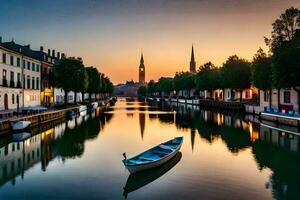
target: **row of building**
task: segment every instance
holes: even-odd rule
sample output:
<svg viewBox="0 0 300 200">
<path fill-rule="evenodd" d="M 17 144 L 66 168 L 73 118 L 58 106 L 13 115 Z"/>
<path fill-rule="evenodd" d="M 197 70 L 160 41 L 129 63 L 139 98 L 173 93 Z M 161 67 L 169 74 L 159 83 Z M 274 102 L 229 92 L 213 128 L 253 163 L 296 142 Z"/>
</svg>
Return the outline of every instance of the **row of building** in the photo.
<svg viewBox="0 0 300 200">
<path fill-rule="evenodd" d="M 62 89 L 53 87 L 52 71 L 55 64 L 63 57 L 65 57 L 64 53 L 57 52 L 49 49 L 46 53 L 42 45 L 39 50 L 34 50 L 30 48 L 30 45 L 21 45 L 14 42 L 13 40 L 8 42 L 3 42 L 0 36 L 0 112 L 7 111 L 19 111 L 23 108 L 39 106 L 43 106 L 48 107 L 57 104 L 62 104 L 64 101 L 64 92 Z M 74 102 L 74 92 L 70 92 L 68 95 L 68 102 Z M 79 102 L 82 101 L 82 94 L 77 94 L 77 98 Z"/>
<path fill-rule="evenodd" d="M 258 113 L 263 112 L 266 108 L 276 110 L 276 112 L 284 114 L 290 111 L 295 112 L 292 114 L 299 114 L 299 109 L 298 96 L 297 91 L 291 88 L 287 88 L 267 90 L 266 91 L 260 90 L 258 88 L 251 86 L 251 87 L 243 90 L 242 92 L 228 88 L 224 89 L 219 89 L 211 91 L 200 91 L 200 97 L 205 99 L 212 98 L 212 100 L 229 102 L 242 100 L 251 103 L 255 103 L 258 105 L 253 106 L 253 112 Z M 196 73 L 196 65 L 193 46 L 192 48 L 190 66 L 190 73 Z M 191 91 L 181 91 L 180 96 L 186 96 L 192 93 L 196 90 L 194 89 Z M 242 98 L 239 96 L 242 95 Z"/>
</svg>

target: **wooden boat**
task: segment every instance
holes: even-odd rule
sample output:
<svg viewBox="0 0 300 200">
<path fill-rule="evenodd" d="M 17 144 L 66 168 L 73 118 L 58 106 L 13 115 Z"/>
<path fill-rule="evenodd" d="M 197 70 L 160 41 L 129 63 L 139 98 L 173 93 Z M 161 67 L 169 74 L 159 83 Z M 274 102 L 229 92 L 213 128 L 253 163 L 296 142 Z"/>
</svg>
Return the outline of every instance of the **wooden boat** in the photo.
<svg viewBox="0 0 300 200">
<path fill-rule="evenodd" d="M 157 167 L 165 163 L 169 160 L 176 155 L 176 154 L 180 149 L 183 141 L 183 137 L 176 137 L 173 139 L 158 145 L 146 151 L 131 158 L 127 159 L 126 154 L 125 152 L 123 155 L 126 158 L 122 160 L 122 161 L 130 173 L 133 173 Z"/>
<path fill-rule="evenodd" d="M 31 137 L 31 133 L 26 132 L 23 132 L 19 133 L 14 133 L 13 136 L 13 141 L 17 142 L 26 140 L 27 139 Z"/>
<path fill-rule="evenodd" d="M 154 181 L 159 178 L 165 174 L 170 170 L 181 160 L 182 154 L 181 152 L 178 152 L 174 157 L 164 164 L 160 166 L 153 169 L 148 170 L 139 172 L 132 174 L 130 174 L 127 180 L 126 184 L 124 188 L 123 196 L 127 199 L 128 194 Z"/>
<path fill-rule="evenodd" d="M 16 131 L 23 130 L 27 128 L 29 128 L 29 127 L 31 123 L 32 122 L 28 121 L 17 120 L 15 121 L 11 121 L 11 125 L 13 130 Z"/>
</svg>

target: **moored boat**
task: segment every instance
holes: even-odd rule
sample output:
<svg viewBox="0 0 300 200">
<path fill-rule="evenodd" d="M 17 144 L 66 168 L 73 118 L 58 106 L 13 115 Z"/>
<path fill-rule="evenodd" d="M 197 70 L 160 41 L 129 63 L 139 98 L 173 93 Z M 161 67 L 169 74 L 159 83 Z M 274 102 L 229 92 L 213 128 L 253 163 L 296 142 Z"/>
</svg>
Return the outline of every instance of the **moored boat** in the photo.
<svg viewBox="0 0 300 200">
<path fill-rule="evenodd" d="M 183 141 L 183 137 L 175 137 L 175 138 L 168 141 L 160 144 L 150 149 L 131 158 L 127 158 L 125 153 L 122 155 L 126 158 L 122 160 L 122 161 L 130 173 L 133 173 L 157 167 L 165 163 L 169 160 L 176 155 L 176 154 L 180 149 Z"/>
<path fill-rule="evenodd" d="M 30 136 L 31 138 L 31 133 L 25 132 L 21 132 L 19 133 L 14 133 L 13 136 L 13 141 L 18 142 L 23 141 L 29 138 Z"/>
<path fill-rule="evenodd" d="M 32 122 L 28 121 L 23 120 L 25 121 L 19 120 L 15 120 L 17 121 L 11 121 L 12 130 L 16 131 L 23 130 L 29 128 L 29 127 L 31 123 Z"/>
</svg>

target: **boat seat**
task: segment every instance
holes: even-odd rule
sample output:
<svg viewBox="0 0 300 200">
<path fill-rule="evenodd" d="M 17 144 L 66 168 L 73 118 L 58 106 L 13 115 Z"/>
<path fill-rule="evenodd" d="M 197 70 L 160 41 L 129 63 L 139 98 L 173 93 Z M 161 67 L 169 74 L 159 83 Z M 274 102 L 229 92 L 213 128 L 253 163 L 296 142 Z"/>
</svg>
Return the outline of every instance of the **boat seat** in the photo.
<svg viewBox="0 0 300 200">
<path fill-rule="evenodd" d="M 159 159 L 162 158 L 156 155 L 152 155 L 148 157 L 144 157 L 142 156 L 138 158 L 146 160 L 150 161 L 154 161 Z"/>
<path fill-rule="evenodd" d="M 158 154 L 167 155 L 170 153 L 162 151 L 156 150 L 153 151 L 153 152 Z"/>
<path fill-rule="evenodd" d="M 168 146 L 164 145 L 159 145 L 160 148 L 170 150 L 174 150 Z"/>
</svg>

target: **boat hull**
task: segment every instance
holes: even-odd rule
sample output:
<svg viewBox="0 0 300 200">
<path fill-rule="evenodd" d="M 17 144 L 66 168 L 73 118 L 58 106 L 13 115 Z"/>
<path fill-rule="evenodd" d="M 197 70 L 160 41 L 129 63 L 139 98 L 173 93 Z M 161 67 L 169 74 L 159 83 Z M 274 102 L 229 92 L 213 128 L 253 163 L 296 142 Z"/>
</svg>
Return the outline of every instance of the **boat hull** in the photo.
<svg viewBox="0 0 300 200">
<path fill-rule="evenodd" d="M 173 151 L 169 154 L 165 156 L 160 159 L 156 160 L 152 162 L 144 163 L 141 164 L 131 165 L 126 164 L 127 161 L 124 158 L 123 162 L 127 169 L 130 173 L 134 173 L 146 170 L 155 168 L 160 166 L 167 162 L 175 156 L 179 151 L 181 147 L 182 143 L 182 140 L 181 142 L 174 151 Z M 150 150 L 147 151 L 151 151 L 151 148 Z"/>
<path fill-rule="evenodd" d="M 30 121 L 15 121 L 17 122 L 13 122 L 11 123 L 12 127 L 13 132 L 14 131 L 18 131 L 23 130 L 29 128 L 29 127 L 31 123 Z"/>
<path fill-rule="evenodd" d="M 127 170 L 131 173 L 135 173 L 137 172 L 146 170 L 155 168 L 160 166 L 167 162 L 175 156 L 179 150 L 180 149 L 177 149 L 168 156 L 159 160 L 158 161 L 147 164 L 141 165 L 136 165 L 132 166 L 130 165 L 126 165 Z"/>
</svg>

